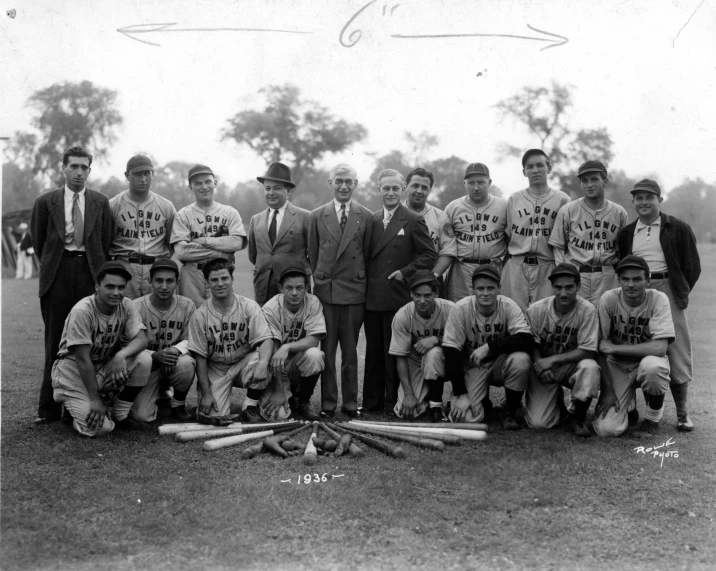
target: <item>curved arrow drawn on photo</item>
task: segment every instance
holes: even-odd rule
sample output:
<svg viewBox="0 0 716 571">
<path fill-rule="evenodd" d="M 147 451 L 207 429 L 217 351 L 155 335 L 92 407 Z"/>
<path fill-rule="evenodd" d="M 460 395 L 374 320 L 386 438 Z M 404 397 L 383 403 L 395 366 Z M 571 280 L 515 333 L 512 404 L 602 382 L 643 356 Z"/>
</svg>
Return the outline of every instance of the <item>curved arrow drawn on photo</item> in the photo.
<svg viewBox="0 0 716 571">
<path fill-rule="evenodd" d="M 561 35 L 541 30 L 527 24 L 527 27 L 534 31 L 560 39 L 557 40 L 550 38 L 505 34 L 474 33 L 466 34 L 436 34 L 418 35 L 394 34 L 390 37 L 401 39 L 440 38 L 459 38 L 482 37 L 497 37 L 528 40 L 547 42 L 552 44 L 544 47 L 539 51 L 561 46 L 568 43 L 569 39 Z"/>
<path fill-rule="evenodd" d="M 296 34 L 311 34 L 314 32 L 308 31 L 289 30 L 281 29 L 253 28 L 234 28 L 230 27 L 222 28 L 172 28 L 177 23 L 157 23 L 153 24 L 146 24 L 132 25 L 117 29 L 117 31 L 136 41 L 155 46 L 160 47 L 161 45 L 157 43 L 135 37 L 137 34 L 187 32 L 266 32 Z"/>
</svg>

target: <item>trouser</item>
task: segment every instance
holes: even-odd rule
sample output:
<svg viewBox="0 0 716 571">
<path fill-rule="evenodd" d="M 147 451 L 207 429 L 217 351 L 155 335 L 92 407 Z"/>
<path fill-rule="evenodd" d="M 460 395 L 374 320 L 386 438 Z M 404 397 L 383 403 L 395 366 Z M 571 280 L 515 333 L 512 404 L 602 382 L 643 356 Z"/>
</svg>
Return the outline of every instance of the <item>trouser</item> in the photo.
<svg viewBox="0 0 716 571">
<path fill-rule="evenodd" d="M 591 303 L 596 307 L 599 300 L 606 291 L 619 287 L 618 281 L 618 277 L 612 266 L 603 266 L 601 272 L 584 273 L 580 273 L 580 287 L 578 295 Z"/>
<path fill-rule="evenodd" d="M 665 394 L 669 387 L 669 376 L 670 370 L 669 361 L 667 357 L 647 356 L 638 361 L 618 361 L 612 356 L 607 356 L 606 360 L 608 371 L 601 373 L 610 375 L 612 387 L 618 402 L 618 411 L 613 407 L 608 410 L 604 418 L 598 415 L 594 422 L 594 430 L 598 436 L 618 436 L 628 429 L 628 411 L 636 396 L 636 387 L 640 386 L 645 395 L 661 396 Z"/>
<path fill-rule="evenodd" d="M 492 362 L 478 367 L 472 367 L 468 364 L 464 365 L 465 383 L 471 406 L 465 417 L 465 422 L 481 422 L 485 416 L 482 402 L 489 393 L 489 386 L 503 386 L 507 389 L 518 392 L 523 392 L 527 389 L 529 373 L 531 368 L 531 361 L 529 355 L 523 352 L 515 352 L 508 354 L 503 354 Z M 452 395 L 451 400 L 451 408 L 450 419 L 453 420 L 455 406 L 458 396 Z"/>
<path fill-rule="evenodd" d="M 196 262 L 187 262 L 182 265 L 180 272 L 181 279 L 179 285 L 179 294 L 189 298 L 194 302 L 197 309 L 210 297 L 210 290 L 207 282 L 203 275 L 202 270 L 199 270 Z"/>
<path fill-rule="evenodd" d="M 480 265 L 455 260 L 451 266 L 447 282 L 447 297 L 450 301 L 457 302 L 466 297 L 473 295 L 472 282 L 472 273 Z M 492 260 L 491 265 L 495 266 L 499 272 L 502 270 L 502 263 L 498 260 Z"/>
<path fill-rule="evenodd" d="M 133 277 L 127 282 L 125 292 L 125 297 L 133 300 L 152 293 L 150 281 L 150 272 L 151 264 L 130 263 L 126 257 L 116 256 L 115 259 L 123 263 Z"/>
<path fill-rule="evenodd" d="M 386 408 L 393 409 L 397 400 L 397 374 L 394 356 L 388 354 L 392 335 L 392 322 L 397 311 L 365 311 L 365 318 L 366 352 L 363 391 L 363 408 L 368 409 Z"/>
<path fill-rule="evenodd" d="M 87 425 L 86 419 L 90 409 L 90 397 L 81 379 L 77 364 L 73 358 L 63 358 L 55 361 L 52 372 L 53 391 L 55 401 L 63 404 L 72 417 L 75 430 L 86 436 L 97 436 L 111 432 L 114 428 L 114 423 L 111 418 L 107 418 L 100 429 L 90 429 Z M 127 359 L 127 369 L 129 373 L 129 377 L 124 387 L 142 387 L 146 385 L 151 369 L 151 354 L 147 351 L 142 351 L 138 355 Z M 109 372 L 111 360 L 104 363 L 98 363 L 95 367 L 96 380 L 100 391 L 105 386 Z M 114 414 L 112 408 L 109 413 Z"/>
<path fill-rule="evenodd" d="M 436 346 L 425 353 L 419 361 L 413 359 L 408 357 L 408 369 L 410 386 L 418 402 L 418 407 L 416 416 L 423 414 L 428 407 L 429 381 L 445 377 L 445 359 L 443 351 L 441 347 Z M 402 418 L 401 413 L 405 392 L 401 383 L 398 387 L 397 401 L 394 410 L 397 417 Z"/>
<path fill-rule="evenodd" d="M 324 353 L 319 349 L 314 347 L 292 355 L 286 361 L 284 371 L 280 377 L 274 376 L 267 389 L 262 394 L 258 404 L 260 413 L 266 420 L 282 420 L 290 416 L 290 410 L 286 410 L 287 406 L 279 409 L 272 415 L 267 414 L 265 410 L 266 404 L 274 398 L 274 393 L 281 393 L 283 402 L 287 404 L 292 394 L 292 387 L 294 383 L 298 384 L 298 396 L 300 402 L 309 402 L 318 376 L 324 368 Z M 308 378 L 313 378 L 310 384 L 303 381 Z"/>
<path fill-rule="evenodd" d="M 86 255 L 71 255 L 65 251 L 54 280 L 47 292 L 40 299 L 41 312 L 45 328 L 44 334 L 45 354 L 43 376 L 40 391 L 38 407 L 38 416 L 45 418 L 60 418 L 60 405 L 53 400 L 52 375 L 52 368 L 58 352 L 65 321 L 74 305 L 85 297 L 93 294 L 95 290 L 94 282 Z"/>
<path fill-rule="evenodd" d="M 668 279 L 656 279 L 651 281 L 650 287 L 666 294 L 669 300 L 675 332 L 675 340 L 668 345 L 667 353 L 670 367 L 670 384 L 675 385 L 689 383 L 692 379 L 693 364 L 692 357 L 692 348 L 686 311 L 680 308 L 673 295 Z"/>
<path fill-rule="evenodd" d="M 190 389 L 195 376 L 195 359 L 189 355 L 180 355 L 176 364 L 167 375 L 163 375 L 159 367 L 152 369 L 147 382 L 135 400 L 130 414 L 136 421 L 149 422 L 156 420 L 158 410 L 157 403 L 159 396 L 161 381 L 165 381 L 175 390 L 175 394 L 186 394 Z"/>
<path fill-rule="evenodd" d="M 32 277 L 33 269 L 33 256 L 23 251 L 18 249 L 16 259 L 16 272 L 15 279 L 29 279 Z"/>
<path fill-rule="evenodd" d="M 558 425 L 560 420 L 559 401 L 562 396 L 561 386 L 571 388 L 573 399 L 582 402 L 598 397 L 600 384 L 600 368 L 594 359 L 584 359 L 576 363 L 568 363 L 553 369 L 556 383 L 543 383 L 533 369 L 530 373 L 528 386 L 525 396 L 526 420 L 528 427 L 538 429 L 548 429 Z"/>
<path fill-rule="evenodd" d="M 341 351 L 341 395 L 344 410 L 355 411 L 358 407 L 358 365 L 357 346 L 361 327 L 364 317 L 364 304 L 356 304 L 340 305 L 328 303 L 323 303 L 323 311 L 326 324 L 326 335 L 320 344 L 325 356 L 325 368 L 321 376 L 322 411 L 335 411 L 338 400 L 338 392 L 336 368 L 336 354 L 339 343 Z"/>
<path fill-rule="evenodd" d="M 517 303 L 525 313 L 529 305 L 541 299 L 548 297 L 553 294 L 549 276 L 554 266 L 554 261 L 539 259 L 539 265 L 532 265 L 521 262 L 521 258 L 510 258 L 505 264 L 502 270 L 500 293 L 508 297 Z"/>
<path fill-rule="evenodd" d="M 226 416 L 230 414 L 231 394 L 231 387 L 250 389 L 263 389 L 267 387 L 271 378 L 270 374 L 266 379 L 254 380 L 255 368 L 259 361 L 258 351 L 252 351 L 237 362 L 229 364 L 207 360 L 209 386 L 218 411 L 213 409 L 209 412 L 209 416 Z M 199 405 L 201 406 L 202 400 L 201 387 L 198 386 Z"/>
</svg>

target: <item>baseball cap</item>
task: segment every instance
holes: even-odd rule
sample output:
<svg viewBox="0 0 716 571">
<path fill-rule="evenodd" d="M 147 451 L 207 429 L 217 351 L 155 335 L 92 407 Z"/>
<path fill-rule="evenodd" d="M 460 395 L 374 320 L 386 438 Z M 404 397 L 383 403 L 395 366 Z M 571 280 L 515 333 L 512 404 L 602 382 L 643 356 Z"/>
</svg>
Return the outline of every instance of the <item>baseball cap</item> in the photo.
<svg viewBox="0 0 716 571">
<path fill-rule="evenodd" d="M 464 179 L 466 179 L 472 175 L 484 175 L 489 177 L 490 175 L 488 167 L 482 163 L 472 163 L 467 166 L 465 172 Z"/>
<path fill-rule="evenodd" d="M 213 176 L 215 176 L 212 170 L 208 166 L 197 164 L 190 169 L 188 175 L 188 181 L 190 182 L 193 177 L 200 174 L 210 174 Z"/>
<path fill-rule="evenodd" d="M 661 190 L 659 186 L 655 181 L 648 179 L 644 179 L 639 182 L 635 184 L 634 189 L 629 192 L 633 195 L 639 192 L 647 192 L 652 193 L 658 196 L 661 196 Z"/>
<path fill-rule="evenodd" d="M 416 271 L 410 279 L 408 283 L 409 287 L 411 291 L 418 286 L 424 284 L 428 284 L 432 287 L 437 286 L 437 279 L 432 271 L 426 269 L 422 269 Z"/>
<path fill-rule="evenodd" d="M 592 172 L 599 172 L 607 175 L 607 169 L 605 165 L 600 161 L 595 160 L 587 161 L 580 166 L 578 170 L 578 178 L 585 174 Z"/>
<path fill-rule="evenodd" d="M 617 275 L 623 270 L 629 268 L 635 268 L 642 269 L 649 273 L 649 267 L 646 261 L 641 257 L 633 255 L 628 255 L 621 260 L 618 264 L 616 268 Z"/>
<path fill-rule="evenodd" d="M 155 271 L 159 269 L 169 269 L 174 271 L 179 275 L 179 269 L 177 264 L 172 259 L 167 257 L 157 258 L 152 265 L 150 269 L 150 276 Z"/>
<path fill-rule="evenodd" d="M 279 278 L 279 282 L 282 282 L 285 276 L 289 274 L 300 274 L 307 278 L 308 274 L 305 269 L 298 266 L 289 266 L 281 271 Z"/>
<path fill-rule="evenodd" d="M 576 267 L 571 264 L 565 263 L 561 263 L 554 268 L 551 272 L 548 279 L 552 282 L 556 278 L 560 276 L 570 276 L 575 278 L 579 283 L 580 279 L 580 274 Z"/>
<path fill-rule="evenodd" d="M 489 278 L 495 281 L 499 284 L 500 282 L 500 273 L 497 268 L 493 265 L 489 264 L 479 265 L 473 272 L 472 275 L 472 284 L 479 277 Z"/>
<path fill-rule="evenodd" d="M 122 262 L 118 261 L 108 261 L 101 265 L 98 271 L 98 274 L 119 273 L 129 281 L 132 279 L 132 275 L 127 268 Z"/>
<path fill-rule="evenodd" d="M 153 164 L 149 158 L 145 156 L 141 155 L 136 155 L 129 159 L 125 172 L 130 173 L 141 171 L 154 170 Z"/>
</svg>

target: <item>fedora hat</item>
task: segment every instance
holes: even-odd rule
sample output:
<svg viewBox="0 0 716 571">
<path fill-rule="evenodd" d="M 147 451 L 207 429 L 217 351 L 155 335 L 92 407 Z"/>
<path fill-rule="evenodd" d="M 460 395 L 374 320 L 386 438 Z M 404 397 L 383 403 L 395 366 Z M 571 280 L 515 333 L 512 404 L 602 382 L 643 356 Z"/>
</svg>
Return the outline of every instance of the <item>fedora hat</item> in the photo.
<svg viewBox="0 0 716 571">
<path fill-rule="evenodd" d="M 291 188 L 295 188 L 295 184 L 291 182 L 291 172 L 289 167 L 279 162 L 275 162 L 270 164 L 265 175 L 261 177 L 257 177 L 257 180 L 263 184 L 265 180 L 271 180 L 284 183 Z"/>
</svg>

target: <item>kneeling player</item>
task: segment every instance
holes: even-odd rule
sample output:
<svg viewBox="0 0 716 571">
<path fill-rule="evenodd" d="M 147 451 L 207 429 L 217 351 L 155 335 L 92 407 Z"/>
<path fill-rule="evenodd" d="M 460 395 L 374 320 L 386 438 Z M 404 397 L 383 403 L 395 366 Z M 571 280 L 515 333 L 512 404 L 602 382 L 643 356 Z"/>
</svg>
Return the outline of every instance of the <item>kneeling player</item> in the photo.
<svg viewBox="0 0 716 571">
<path fill-rule="evenodd" d="M 554 295 L 534 303 L 527 310 L 526 317 L 538 346 L 533 349 L 533 366 L 525 399 L 527 425 L 532 428 L 552 428 L 560 422 L 560 399 L 563 399 L 562 386 L 571 388 L 574 407 L 574 434 L 587 438 L 591 433 L 585 425 L 586 414 L 592 399 L 599 395 L 600 369 L 595 360 L 598 343 L 598 322 L 596 310 L 592 304 L 577 295 L 580 287 L 580 273 L 572 264 L 561 264 L 552 270 L 549 277 Z"/>
<path fill-rule="evenodd" d="M 170 401 L 171 417 L 182 422 L 189 422 L 193 417 L 185 410 L 185 399 L 192 385 L 195 374 L 195 359 L 188 354 L 188 324 L 195 311 L 195 305 L 189 298 L 175 294 L 178 283 L 179 270 L 177 264 L 169 258 L 159 258 L 152 265 L 149 272 L 150 285 L 152 293 L 136 299 L 132 302 L 147 329 L 148 348 L 152 353 L 152 370 L 147 385 L 142 389 L 133 406 L 132 415 L 136 418 L 148 421 L 156 420 L 160 385 L 164 383 L 173 388 L 173 396 Z"/>
<path fill-rule="evenodd" d="M 233 420 L 230 416 L 231 386 L 247 389 L 247 393 L 240 419 L 244 422 L 263 422 L 258 410 L 258 401 L 270 381 L 268 369 L 273 347 L 273 336 L 259 305 L 254 301 L 233 292 L 233 266 L 225 258 L 216 258 L 204 263 L 203 272 L 212 296 L 196 311 L 189 324 L 189 350 L 196 360 L 196 371 L 198 382 L 198 420 L 216 424 L 228 424 Z"/>
<path fill-rule="evenodd" d="M 310 408 L 310 400 L 319 377 L 324 368 L 324 353 L 318 348 L 326 333 L 326 328 L 322 305 L 317 297 L 307 292 L 309 277 L 303 268 L 289 267 L 280 274 L 280 293 L 269 300 L 262 309 L 274 337 L 271 362 L 272 384 L 273 390 L 265 391 L 259 403 L 259 409 L 263 417 L 271 420 L 282 417 L 281 403 L 288 399 L 295 414 L 305 420 L 314 421 L 321 417 Z"/>
<path fill-rule="evenodd" d="M 617 270 L 620 288 L 610 290 L 603 295 L 597 306 L 600 330 L 599 357 L 602 370 L 602 391 L 597 405 L 594 429 L 599 436 L 618 436 L 626 430 L 630 423 L 630 418 L 638 419 L 636 408 L 636 387 L 641 386 L 646 404 L 645 417 L 634 436 L 644 437 L 656 434 L 663 412 L 664 397 L 669 387 L 670 366 L 666 354 L 669 343 L 673 342 L 675 333 L 668 298 L 664 293 L 651 289 L 647 289 L 649 273 L 647 262 L 641 257 L 630 255 L 620 260 Z"/>
<path fill-rule="evenodd" d="M 439 285 L 434 273 L 428 270 L 419 270 L 412 277 L 409 284 L 412 301 L 401 308 L 392 321 L 392 334 L 389 353 L 395 356 L 399 381 L 398 396 L 394 411 L 398 417 L 410 419 L 422 415 L 429 407 L 431 420 L 435 422 L 441 422 L 443 417 L 442 408 L 442 397 L 445 374 L 445 357 L 441 346 L 446 322 L 455 304 L 447 300 L 437 298 Z"/>
<path fill-rule="evenodd" d="M 96 293 L 81 300 L 73 307 L 65 323 L 57 359 L 53 365 L 52 378 L 54 400 L 63 404 L 72 417 L 75 430 L 87 437 L 110 433 L 115 427 L 130 428 L 139 426 L 128 419 L 134 400 L 147 382 L 151 367 L 151 354 L 145 350 L 147 345 L 146 328 L 130 300 L 124 297 L 125 286 L 132 276 L 121 262 L 107 262 L 101 266 L 97 274 Z"/>
<path fill-rule="evenodd" d="M 506 399 L 503 427 L 511 431 L 521 428 L 516 415 L 521 406 L 521 399 L 527 387 L 531 363 L 529 354 L 535 344 L 525 317 L 516 302 L 499 294 L 500 282 L 499 270 L 491 265 L 481 265 L 472 273 L 472 286 L 474 294 L 459 301 L 451 313 L 446 324 L 443 342 L 449 377 L 453 385 L 453 394 L 449 419 L 454 422 L 481 422 L 484 416 L 483 400 L 488 396 L 490 385 L 504 386 Z"/>
</svg>

